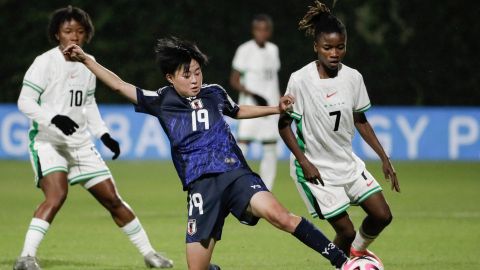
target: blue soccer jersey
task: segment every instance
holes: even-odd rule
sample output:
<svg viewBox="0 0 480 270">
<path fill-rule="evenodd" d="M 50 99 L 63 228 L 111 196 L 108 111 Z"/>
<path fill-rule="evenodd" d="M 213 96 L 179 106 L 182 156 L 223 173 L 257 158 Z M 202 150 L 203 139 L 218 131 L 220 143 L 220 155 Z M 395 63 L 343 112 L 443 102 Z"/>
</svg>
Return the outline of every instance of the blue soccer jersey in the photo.
<svg viewBox="0 0 480 270">
<path fill-rule="evenodd" d="M 148 91 L 137 88 L 137 104 L 134 111 L 152 115 L 157 117 L 171 144 L 171 153 L 173 162 L 185 190 L 187 189 L 188 185 L 203 175 L 215 173 L 221 173 L 240 168 L 249 168 L 223 116 L 225 115 L 234 118 L 238 112 L 239 108 L 220 85 L 202 85 L 200 93 L 196 97 L 182 98 L 171 85 L 156 91 Z"/>
</svg>

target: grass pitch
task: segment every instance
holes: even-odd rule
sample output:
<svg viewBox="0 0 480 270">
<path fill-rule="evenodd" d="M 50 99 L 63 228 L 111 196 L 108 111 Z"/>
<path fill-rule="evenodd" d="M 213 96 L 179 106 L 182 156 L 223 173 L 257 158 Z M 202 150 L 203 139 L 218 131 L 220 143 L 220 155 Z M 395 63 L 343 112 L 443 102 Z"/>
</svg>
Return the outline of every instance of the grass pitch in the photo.
<svg viewBox="0 0 480 270">
<path fill-rule="evenodd" d="M 403 193 L 397 194 L 391 192 L 381 173 L 379 163 L 369 163 L 368 167 L 382 185 L 394 216 L 393 222 L 371 247 L 383 260 L 387 270 L 424 269 L 446 270 L 451 269 L 480 269 L 480 195 L 480 163 L 466 162 L 395 162 Z M 70 187 L 68 198 L 40 246 L 38 255 L 43 269 L 144 269 L 143 260 L 121 230 L 117 228 L 105 210 L 80 186 Z M 186 195 L 170 162 L 133 162 L 120 161 L 109 163 L 121 195 L 132 206 L 157 249 L 164 252 L 175 261 L 175 269 L 186 269 L 185 255 Z M 332 269 L 326 260 L 288 234 L 276 230 L 264 221 L 255 227 L 243 226 L 230 216 L 225 225 L 222 241 L 218 242 L 212 259 L 226 270 L 267 269 L 283 270 L 300 269 L 304 270 Z M 2 174 L 0 181 L 0 269 L 11 269 L 14 261 L 21 251 L 25 233 L 34 210 L 43 197 L 42 192 L 34 187 L 32 170 L 28 161 L 0 161 L 0 170 Z M 307 212 L 289 176 L 287 162 L 280 162 L 278 176 L 273 192 L 282 203 L 294 213 L 307 217 Z M 352 207 L 348 211 L 357 226 L 365 215 L 359 207 Z M 314 219 L 314 223 L 331 238 L 335 235 L 327 222 Z"/>
</svg>

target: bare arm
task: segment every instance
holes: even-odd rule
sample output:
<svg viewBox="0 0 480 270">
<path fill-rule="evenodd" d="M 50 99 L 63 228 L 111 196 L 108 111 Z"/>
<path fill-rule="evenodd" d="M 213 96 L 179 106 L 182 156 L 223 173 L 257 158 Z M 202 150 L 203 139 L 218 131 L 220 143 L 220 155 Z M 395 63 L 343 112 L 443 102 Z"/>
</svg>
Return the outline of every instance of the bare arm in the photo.
<svg viewBox="0 0 480 270">
<path fill-rule="evenodd" d="M 91 58 L 86 55 L 81 48 L 77 45 L 69 45 L 63 50 L 64 54 L 68 56 L 72 61 L 76 61 L 81 62 L 100 80 L 104 83 L 110 88 L 114 91 L 119 93 L 127 98 L 131 103 L 137 104 L 136 87 L 131 84 L 124 81 L 114 73 L 101 65 Z"/>
<path fill-rule="evenodd" d="M 373 129 L 369 123 L 364 113 L 354 113 L 354 120 L 355 126 L 358 131 L 367 144 L 377 153 L 382 162 L 382 168 L 386 179 L 391 181 L 391 189 L 400 192 L 399 182 L 397 178 L 396 172 L 391 163 L 389 158 L 385 152 L 376 135 Z"/>
<path fill-rule="evenodd" d="M 264 106 L 242 105 L 239 106 L 239 110 L 236 116 L 236 119 L 245 119 L 254 118 L 271 115 L 275 114 L 279 114 L 287 111 L 294 102 L 294 98 L 290 95 L 282 96 L 278 106 Z"/>
<path fill-rule="evenodd" d="M 278 125 L 279 133 L 281 137 L 296 159 L 302 168 L 304 174 L 304 178 L 308 181 L 315 184 L 319 182 L 323 185 L 323 181 L 321 178 L 320 172 L 318 170 L 307 158 L 304 154 L 300 147 L 294 134 L 291 128 L 292 118 L 285 113 L 283 113 L 280 117 Z"/>
<path fill-rule="evenodd" d="M 237 114 L 236 119 L 243 119 L 256 118 L 275 114 L 279 114 L 280 112 L 279 108 L 276 106 L 264 106 L 244 105 L 240 105 L 239 110 Z"/>
</svg>

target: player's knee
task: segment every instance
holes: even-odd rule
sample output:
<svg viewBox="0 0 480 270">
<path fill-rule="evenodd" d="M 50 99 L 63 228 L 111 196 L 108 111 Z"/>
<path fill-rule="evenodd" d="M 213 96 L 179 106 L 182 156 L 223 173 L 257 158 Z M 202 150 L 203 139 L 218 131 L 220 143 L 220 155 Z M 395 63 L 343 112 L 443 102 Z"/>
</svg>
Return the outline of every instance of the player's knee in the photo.
<svg viewBox="0 0 480 270">
<path fill-rule="evenodd" d="M 50 209 L 55 212 L 59 210 L 61 208 L 67 197 L 68 192 L 66 191 L 61 191 L 56 193 L 52 196 L 47 196 L 46 200 L 45 201 L 45 205 Z"/>
<path fill-rule="evenodd" d="M 114 211 L 120 208 L 124 207 L 123 201 L 117 196 L 111 196 L 113 197 L 106 198 L 103 202 L 103 203 L 106 207 L 108 209 L 111 211 Z"/>
<path fill-rule="evenodd" d="M 55 213 L 57 213 L 59 211 L 63 204 L 63 201 L 45 201 L 43 205 L 47 210 L 48 208 L 48 212 Z"/>
<path fill-rule="evenodd" d="M 385 227 L 389 225 L 392 222 L 393 218 L 393 217 L 390 211 L 387 212 L 389 213 L 387 213 L 383 216 L 382 217 L 381 222 L 382 220 L 382 225 Z"/>
<path fill-rule="evenodd" d="M 376 222 L 381 226 L 384 227 L 388 226 L 391 222 L 393 218 L 393 217 L 389 209 L 386 209 L 386 210 L 376 213 L 374 217 L 373 217 Z"/>
<path fill-rule="evenodd" d="M 271 223 L 276 227 L 284 231 L 291 232 L 293 232 L 297 226 L 299 222 L 295 216 L 287 212 L 283 212 L 285 213 L 277 214 L 272 216 Z"/>
</svg>

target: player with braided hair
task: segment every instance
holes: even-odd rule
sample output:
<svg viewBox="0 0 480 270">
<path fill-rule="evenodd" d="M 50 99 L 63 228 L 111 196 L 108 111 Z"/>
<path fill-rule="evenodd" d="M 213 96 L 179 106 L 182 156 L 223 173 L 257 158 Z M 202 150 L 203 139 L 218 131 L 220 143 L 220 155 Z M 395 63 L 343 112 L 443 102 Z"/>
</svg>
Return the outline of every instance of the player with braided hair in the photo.
<svg viewBox="0 0 480 270">
<path fill-rule="evenodd" d="M 293 154 L 291 160 L 291 175 L 312 216 L 325 219 L 332 225 L 336 232 L 334 243 L 346 253 L 354 256 L 365 255 L 376 256 L 366 248 L 392 220 L 390 209 L 382 193 L 382 189 L 375 179 L 366 169 L 364 162 L 358 158 L 352 150 L 352 141 L 355 129 L 379 156 L 386 179 L 391 181 L 391 189 L 400 192 L 399 183 L 394 169 L 388 157 L 376 136 L 364 113 L 371 105 L 362 76 L 358 71 L 343 64 L 342 60 L 346 53 L 347 33 L 345 26 L 330 10 L 325 4 L 315 1 L 298 25 L 299 29 L 305 31 L 306 35 L 314 38 L 314 50 L 318 58 L 292 74 L 288 84 L 286 93 L 294 96 L 296 100 L 292 111 L 282 114 L 279 123 L 279 133 Z M 357 234 L 347 212 L 348 205 L 360 205 L 367 214 Z M 295 136 L 290 126 L 294 120 L 297 127 Z"/>
</svg>

